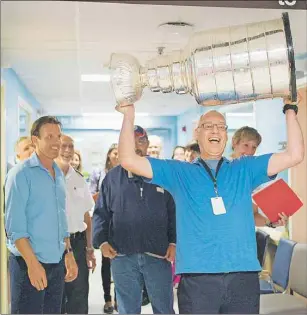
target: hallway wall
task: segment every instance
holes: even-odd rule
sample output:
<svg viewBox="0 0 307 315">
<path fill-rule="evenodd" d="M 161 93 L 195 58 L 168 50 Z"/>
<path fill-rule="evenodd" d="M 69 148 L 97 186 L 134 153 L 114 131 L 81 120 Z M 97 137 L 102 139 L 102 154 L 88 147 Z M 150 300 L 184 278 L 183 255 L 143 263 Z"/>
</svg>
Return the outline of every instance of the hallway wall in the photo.
<svg viewBox="0 0 307 315">
<path fill-rule="evenodd" d="M 305 157 L 302 163 L 295 167 L 291 169 L 290 176 L 291 186 L 294 190 L 299 196 L 302 200 L 303 206 L 297 213 L 293 215 L 292 220 L 292 239 L 299 242 L 307 243 L 307 157 L 306 159 L 307 153 L 307 87 L 305 86 L 298 91 L 302 98 L 301 102 L 299 104 L 298 120 L 300 122 L 304 138 L 305 152 Z"/>
<path fill-rule="evenodd" d="M 16 142 L 20 136 L 19 131 L 19 121 L 20 111 L 21 105 L 27 105 L 29 110 L 31 111 L 30 116 L 30 121 L 34 121 L 39 115 L 41 107 L 41 105 L 31 93 L 24 84 L 16 73 L 12 68 L 1 68 L 1 81 L 4 85 L 5 91 L 5 97 L 4 101 L 6 114 L 6 158 L 8 162 L 13 163 L 15 158 L 14 147 Z"/>
<path fill-rule="evenodd" d="M 113 115 L 87 116 L 58 116 L 58 119 L 63 123 L 63 131 L 72 136 L 75 140 L 75 145 L 76 149 L 80 150 L 83 159 L 84 171 L 91 173 L 93 169 L 100 166 L 104 163 L 108 149 L 112 143 L 117 143 L 118 141 L 122 120 L 122 115 L 116 113 Z M 141 126 L 147 130 L 148 135 L 157 135 L 163 140 L 162 157 L 169 158 L 171 157 L 172 151 L 177 142 L 177 117 L 173 116 L 146 116 L 142 117 L 136 116 L 135 124 Z"/>
</svg>

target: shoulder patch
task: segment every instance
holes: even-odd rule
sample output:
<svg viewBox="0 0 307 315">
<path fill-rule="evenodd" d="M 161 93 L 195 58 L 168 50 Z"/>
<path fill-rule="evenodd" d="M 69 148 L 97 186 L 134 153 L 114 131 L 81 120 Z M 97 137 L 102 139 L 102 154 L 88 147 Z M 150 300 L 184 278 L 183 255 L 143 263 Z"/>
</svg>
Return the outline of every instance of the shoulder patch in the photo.
<svg viewBox="0 0 307 315">
<path fill-rule="evenodd" d="M 76 173 L 77 173 L 82 177 L 84 177 L 84 175 L 79 171 L 75 169 Z"/>
<path fill-rule="evenodd" d="M 156 187 L 157 192 L 163 193 L 164 195 L 164 189 L 161 187 Z"/>
</svg>

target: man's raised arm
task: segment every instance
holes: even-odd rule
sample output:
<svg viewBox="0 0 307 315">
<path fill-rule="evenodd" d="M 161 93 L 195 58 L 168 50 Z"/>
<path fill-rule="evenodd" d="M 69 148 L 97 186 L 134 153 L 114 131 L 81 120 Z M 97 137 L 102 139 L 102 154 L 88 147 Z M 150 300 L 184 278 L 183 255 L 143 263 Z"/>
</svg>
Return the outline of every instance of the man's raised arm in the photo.
<svg viewBox="0 0 307 315">
<path fill-rule="evenodd" d="M 119 160 L 122 167 L 131 172 L 137 175 L 145 177 L 151 179 L 153 176 L 152 168 L 150 162 L 145 157 L 141 157 L 135 153 L 135 149 L 134 126 L 135 112 L 134 105 L 128 105 L 130 106 L 119 107 L 119 106 L 115 108 L 124 115 L 122 127 L 120 134 L 118 152 L 119 150 Z"/>
<path fill-rule="evenodd" d="M 295 111 L 292 109 L 288 109 L 285 113 L 286 117 L 287 129 L 287 148 L 284 152 L 278 153 L 273 154 L 269 161 L 268 170 L 268 176 L 271 176 L 296 165 L 303 161 L 304 157 L 304 141 L 300 125 L 297 118 Z M 285 100 L 285 104 L 291 104 L 289 100 Z"/>
</svg>

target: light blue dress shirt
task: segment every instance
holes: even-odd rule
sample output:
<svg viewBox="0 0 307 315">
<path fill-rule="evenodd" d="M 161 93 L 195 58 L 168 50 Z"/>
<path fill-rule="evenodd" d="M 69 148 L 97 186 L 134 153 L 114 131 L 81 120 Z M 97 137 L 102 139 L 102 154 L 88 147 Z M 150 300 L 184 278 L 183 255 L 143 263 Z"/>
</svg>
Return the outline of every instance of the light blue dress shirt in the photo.
<svg viewBox="0 0 307 315">
<path fill-rule="evenodd" d="M 7 235 L 7 246 L 11 253 L 18 256 L 21 256 L 15 245 L 16 240 L 23 238 L 28 238 L 35 254 L 39 261 L 43 263 L 58 263 L 61 259 L 63 255 L 65 247 L 64 238 L 69 236 L 65 208 L 66 191 L 65 178 L 59 167 L 53 162 L 53 167 L 55 171 L 55 178 L 53 178 L 46 168 L 42 165 L 35 152 L 30 158 L 20 163 L 10 170 L 6 177 L 5 186 L 5 227 Z"/>
</svg>

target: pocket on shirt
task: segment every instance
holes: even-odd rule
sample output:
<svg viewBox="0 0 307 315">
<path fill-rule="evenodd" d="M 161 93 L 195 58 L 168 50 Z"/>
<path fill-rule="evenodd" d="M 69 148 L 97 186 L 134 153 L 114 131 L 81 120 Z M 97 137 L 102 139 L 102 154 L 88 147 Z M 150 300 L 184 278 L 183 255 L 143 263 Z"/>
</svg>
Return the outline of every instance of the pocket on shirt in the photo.
<svg viewBox="0 0 307 315">
<path fill-rule="evenodd" d="M 76 187 L 74 190 L 75 192 L 75 196 L 78 198 L 84 198 L 84 188 L 80 188 Z"/>
</svg>

